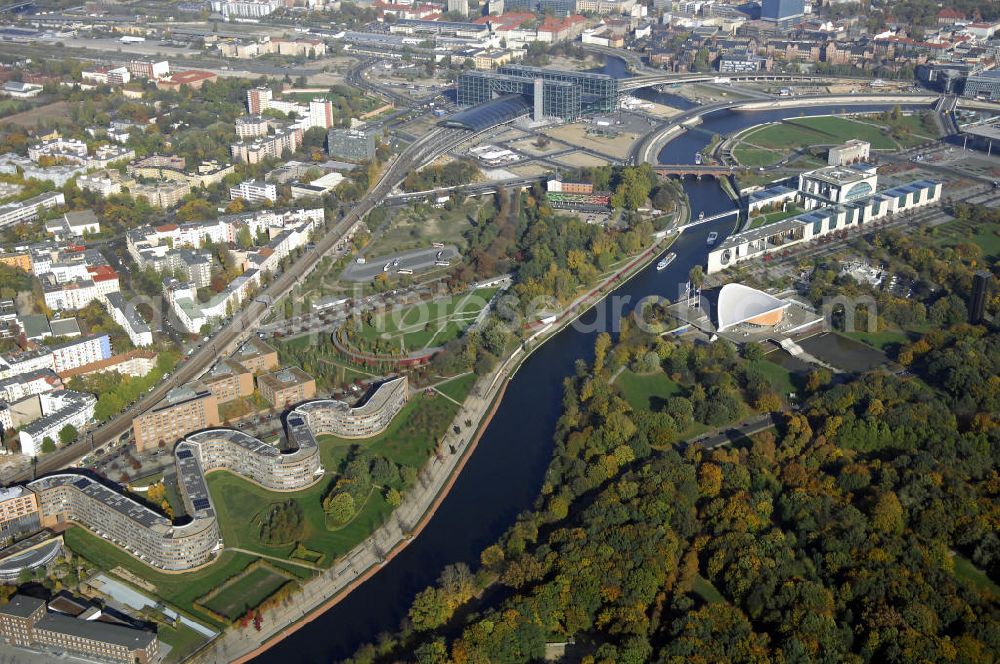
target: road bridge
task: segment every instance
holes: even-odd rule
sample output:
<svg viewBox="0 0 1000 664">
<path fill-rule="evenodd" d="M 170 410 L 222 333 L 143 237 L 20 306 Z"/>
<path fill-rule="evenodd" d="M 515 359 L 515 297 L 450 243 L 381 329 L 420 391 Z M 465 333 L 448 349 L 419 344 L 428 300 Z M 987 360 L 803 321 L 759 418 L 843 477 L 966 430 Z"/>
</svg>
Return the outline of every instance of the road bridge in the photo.
<svg viewBox="0 0 1000 664">
<path fill-rule="evenodd" d="M 656 173 L 663 176 L 695 176 L 726 177 L 745 169 L 741 167 L 711 164 L 694 165 L 674 164 L 665 164 L 655 167 Z"/>
</svg>

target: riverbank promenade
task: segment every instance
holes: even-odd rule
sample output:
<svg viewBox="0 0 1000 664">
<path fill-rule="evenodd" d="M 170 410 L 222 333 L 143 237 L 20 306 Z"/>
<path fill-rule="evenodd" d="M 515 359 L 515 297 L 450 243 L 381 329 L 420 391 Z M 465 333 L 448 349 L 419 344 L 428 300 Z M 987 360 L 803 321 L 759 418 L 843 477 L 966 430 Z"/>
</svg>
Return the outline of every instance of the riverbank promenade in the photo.
<svg viewBox="0 0 1000 664">
<path fill-rule="evenodd" d="M 378 571 L 414 538 L 431 518 L 464 466 L 499 405 L 508 382 L 526 356 L 559 331 L 606 294 L 637 273 L 664 249 L 660 242 L 651 247 L 589 291 L 576 298 L 557 318 L 558 322 L 546 325 L 536 331 L 493 372 L 477 381 L 442 440 L 439 455 L 433 457 L 419 472 L 417 484 L 404 496 L 404 501 L 371 536 L 342 557 L 329 569 L 303 584 L 302 590 L 291 598 L 290 602 L 273 608 L 264 614 L 261 629 L 232 627 L 200 650 L 189 661 L 199 663 L 246 662 L 324 613 Z M 677 221 L 686 221 L 690 212 L 684 206 Z M 477 424 L 466 428 L 466 420 Z"/>
</svg>

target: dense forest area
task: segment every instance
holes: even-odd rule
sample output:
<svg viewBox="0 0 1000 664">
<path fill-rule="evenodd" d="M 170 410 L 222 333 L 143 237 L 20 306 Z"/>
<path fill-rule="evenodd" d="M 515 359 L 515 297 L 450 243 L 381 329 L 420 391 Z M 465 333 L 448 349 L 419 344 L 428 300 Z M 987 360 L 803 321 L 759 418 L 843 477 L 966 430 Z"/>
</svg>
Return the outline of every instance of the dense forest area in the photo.
<svg viewBox="0 0 1000 664">
<path fill-rule="evenodd" d="M 1000 539 L 998 400 L 1000 396 L 1000 332 L 961 325 L 911 345 L 913 376 L 874 372 L 833 383 L 819 371 L 809 377 L 800 408 L 779 414 L 780 425 L 729 447 L 674 446 L 677 436 L 659 434 L 684 406 L 670 398 L 646 411 L 630 407 L 612 378 L 621 368 L 648 361 L 695 392 L 745 396 L 752 387 L 759 348 L 749 346 L 740 357 L 726 341 L 700 346 L 652 337 L 628 325 L 617 343 L 601 334 L 592 364 L 580 362 L 575 376 L 567 379 L 554 456 L 534 512 L 522 515 L 500 540 L 483 551 L 477 571 L 460 564 L 445 569 L 438 584 L 419 593 L 401 630 L 357 651 L 352 663 L 415 661 L 422 663 L 540 661 L 548 643 L 567 642 L 577 662 L 626 664 L 648 662 L 993 662 L 1000 651 Z"/>
</svg>

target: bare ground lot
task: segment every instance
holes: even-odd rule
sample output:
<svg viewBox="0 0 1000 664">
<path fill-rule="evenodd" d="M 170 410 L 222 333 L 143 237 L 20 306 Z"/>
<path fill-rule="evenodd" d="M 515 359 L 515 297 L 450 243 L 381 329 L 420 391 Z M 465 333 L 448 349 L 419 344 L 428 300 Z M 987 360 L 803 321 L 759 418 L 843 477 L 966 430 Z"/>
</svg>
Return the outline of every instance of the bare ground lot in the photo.
<svg viewBox="0 0 1000 664">
<path fill-rule="evenodd" d="M 6 117 L 0 118 L 0 122 L 10 123 L 25 127 L 33 127 L 46 120 L 70 121 L 69 108 L 69 103 L 65 101 L 58 101 Z"/>
<path fill-rule="evenodd" d="M 594 125 L 583 122 L 576 122 L 547 129 L 543 132 L 550 137 L 568 144 L 589 149 L 616 159 L 622 159 L 627 156 L 630 147 L 636 138 L 635 134 L 623 132 L 614 137 L 605 137 L 588 133 L 586 129 L 593 129 Z"/>
</svg>

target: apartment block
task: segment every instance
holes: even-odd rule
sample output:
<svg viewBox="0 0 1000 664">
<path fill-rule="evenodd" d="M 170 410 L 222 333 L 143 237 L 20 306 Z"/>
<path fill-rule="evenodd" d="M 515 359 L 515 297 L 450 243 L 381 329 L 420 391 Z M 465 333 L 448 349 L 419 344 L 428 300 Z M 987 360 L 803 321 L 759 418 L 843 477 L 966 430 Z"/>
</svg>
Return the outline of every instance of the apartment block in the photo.
<svg viewBox="0 0 1000 664">
<path fill-rule="evenodd" d="M 142 452 L 156 448 L 162 441 L 164 445 L 171 445 L 189 433 L 221 425 L 218 410 L 218 400 L 212 392 L 204 388 L 197 390 L 183 385 L 170 391 L 165 399 L 154 408 L 136 417 L 133 423 L 133 435 L 138 451 Z"/>
<path fill-rule="evenodd" d="M 276 372 L 262 375 L 257 378 L 257 387 L 263 397 L 276 408 L 283 409 L 295 404 L 314 398 L 316 393 L 316 387 L 315 380 L 307 373 L 296 367 L 286 367 Z"/>
</svg>

